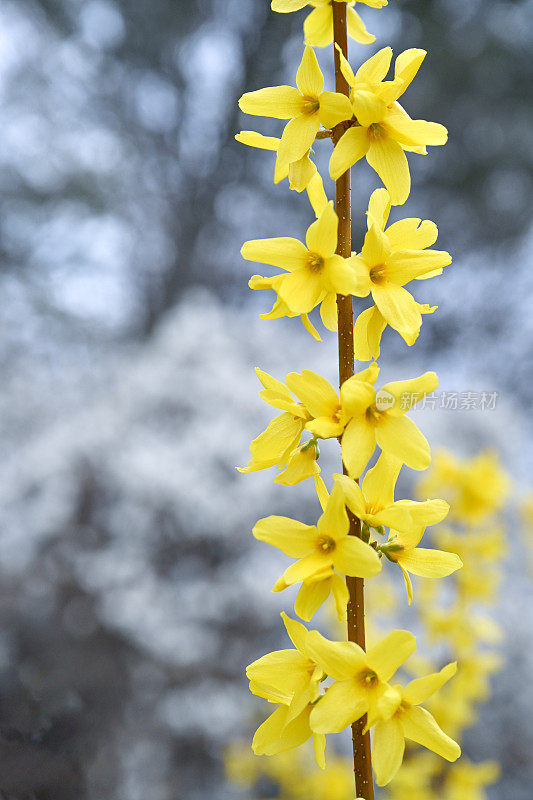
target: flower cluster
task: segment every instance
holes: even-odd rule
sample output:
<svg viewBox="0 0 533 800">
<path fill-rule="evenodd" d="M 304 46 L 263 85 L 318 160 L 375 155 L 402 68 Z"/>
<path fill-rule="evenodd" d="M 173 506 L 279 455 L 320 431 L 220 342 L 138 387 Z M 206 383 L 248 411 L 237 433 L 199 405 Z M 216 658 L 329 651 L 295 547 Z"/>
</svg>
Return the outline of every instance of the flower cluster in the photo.
<svg viewBox="0 0 533 800">
<path fill-rule="evenodd" d="M 296 709 L 294 698 L 312 697 L 297 733 L 294 727 L 290 735 L 313 737 L 320 764 L 324 765 L 321 734 L 342 730 L 350 719 L 366 707 L 370 725 L 377 714 L 373 739 L 373 762 L 378 784 L 385 784 L 386 800 L 486 800 L 485 788 L 498 780 L 499 767 L 493 760 L 475 764 L 464 758 L 451 765 L 464 731 L 477 722 L 479 705 L 490 698 L 490 676 L 502 666 L 497 648 L 502 636 L 498 627 L 486 612 L 496 603 L 502 561 L 508 550 L 499 514 L 507 500 L 510 484 L 494 453 L 487 452 L 462 462 L 448 452 L 437 452 L 432 467 L 417 484 L 422 498 L 429 492 L 442 494 L 453 504 L 445 522 L 439 525 L 449 508 L 444 501 L 394 501 L 390 487 L 381 500 L 374 493 L 379 486 L 393 486 L 399 465 L 379 466 L 368 472 L 360 490 L 355 492 L 358 516 L 370 527 L 398 523 L 406 504 L 436 525 L 431 535 L 432 542 L 459 555 L 464 566 L 446 587 L 444 606 L 438 604 L 438 584 L 428 583 L 420 587 L 419 624 L 435 658 L 431 659 L 414 654 L 414 638 L 405 631 L 396 631 L 381 640 L 371 611 L 371 628 L 377 643 L 364 654 L 349 642 L 332 642 L 284 615 L 285 624 L 299 655 L 291 649 L 268 655 L 247 668 L 253 693 Z M 279 796 L 291 800 L 349 800 L 353 798 L 352 767 L 346 757 L 332 756 L 323 770 L 314 768 L 305 751 L 297 756 L 283 752 L 266 762 L 251 760 L 248 749 L 236 743 L 227 753 L 228 777 L 250 789 L 264 774 L 279 788 Z M 382 613 L 391 619 L 398 604 L 395 588 L 380 579 L 375 592 Z M 275 752 L 281 741 L 261 749 L 267 720 L 253 739 L 256 752 Z M 412 678 L 402 687 L 392 678 L 399 667 Z M 457 656 L 459 670 L 454 662 L 441 667 L 447 651 Z M 326 674 L 334 681 L 323 695 L 320 687 Z M 290 669 L 298 657 L 299 676 Z M 413 743 L 423 744 L 427 749 L 420 752 Z"/>
<path fill-rule="evenodd" d="M 274 305 L 264 318 L 299 317 L 316 341 L 322 340 L 309 315 L 317 308 L 326 331 L 339 332 L 340 363 L 348 364 L 338 392 L 327 379 L 308 369 L 288 373 L 283 381 L 257 368 L 262 400 L 280 412 L 250 445 L 251 458 L 241 473 L 277 467 L 276 483 L 291 487 L 312 476 L 321 511 L 313 525 L 277 515 L 259 520 L 252 531 L 255 538 L 280 550 L 291 560 L 272 589 L 277 592 L 299 583 L 295 614 L 308 623 L 331 594 L 339 620 L 348 620 L 349 641 L 332 641 L 283 613 L 283 620 L 293 648 L 265 654 L 246 668 L 251 692 L 277 706 L 253 736 L 253 752 L 271 756 L 297 747 L 312 737 L 317 763 L 325 768 L 325 736 L 354 725 L 354 754 L 372 729 L 372 757 L 377 784 L 386 786 L 400 770 L 408 743 L 417 743 L 451 763 L 459 757 L 460 749 L 426 707 L 458 671 L 455 661 L 401 684 L 395 675 L 417 648 L 413 634 L 400 629 L 379 637 L 365 653 L 364 616 L 352 593 L 381 572 L 384 564 L 404 577 L 409 605 L 413 600 L 412 575 L 435 579 L 451 575 L 462 567 L 461 546 L 453 537 L 439 548 L 420 546 L 426 529 L 443 521 L 451 508 L 445 500 L 428 498 L 430 488 L 419 501 L 395 498 L 396 483 L 402 467 L 424 472 L 431 464 L 430 445 L 407 412 L 439 386 L 435 372 L 427 372 L 413 379 L 386 382 L 377 390 L 382 335 L 388 325 L 411 347 L 419 335 L 423 317 L 437 309 L 418 302 L 411 292 L 414 282 L 438 276 L 452 263 L 448 252 L 432 249 L 439 234 L 433 221 L 406 216 L 390 223 L 391 209 L 407 201 L 411 185 L 407 154 L 427 154 L 427 147 L 446 144 L 447 130 L 440 124 L 411 118 L 399 101 L 414 79 L 427 53 L 420 49 L 407 49 L 396 58 L 392 77 L 388 77 L 393 55 L 390 47 L 382 48 L 354 71 L 338 41 L 339 25 L 361 44 L 373 41 L 354 9 L 355 0 L 272 0 L 273 11 L 288 13 L 313 6 L 303 26 L 306 43 L 294 84 L 248 91 L 238 102 L 242 113 L 286 121 L 279 138 L 245 130 L 236 136 L 242 144 L 275 152 L 274 182 L 288 178 L 290 190 L 307 193 L 314 214 L 304 238 L 282 237 L 248 240 L 241 249 L 244 260 L 273 267 L 277 273 L 251 276 L 250 288 L 275 292 Z M 354 253 L 345 235 L 350 201 L 340 190 L 343 175 L 363 157 L 383 182 L 369 197 L 366 236 Z M 321 440 L 339 440 L 343 469 L 327 488 L 318 464 Z M 329 176 L 337 181 L 337 207 L 329 200 L 314 160 L 315 140 L 332 141 Z M 337 91 L 328 91 L 313 47 L 333 43 Z M 342 305 L 371 297 L 371 305 L 360 309 L 355 326 L 341 315 Z M 437 611 L 428 605 L 426 625 L 435 630 Z M 363 0 L 376 10 L 387 5 L 386 0 Z M 370 364 L 354 372 L 352 348 L 357 359 Z M 357 785 L 357 795 L 366 797 L 367 788 Z M 443 727 L 454 730 L 451 719 Z M 458 498 L 458 509 L 468 501 Z"/>
</svg>

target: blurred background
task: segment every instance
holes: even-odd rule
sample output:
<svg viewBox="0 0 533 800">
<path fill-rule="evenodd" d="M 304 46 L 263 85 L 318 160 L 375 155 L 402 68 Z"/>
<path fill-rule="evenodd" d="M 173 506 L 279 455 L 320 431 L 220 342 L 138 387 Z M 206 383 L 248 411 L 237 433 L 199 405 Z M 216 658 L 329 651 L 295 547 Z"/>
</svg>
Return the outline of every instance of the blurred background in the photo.
<svg viewBox="0 0 533 800">
<path fill-rule="evenodd" d="M 0 793 L 11 800 L 175 800 L 242 796 L 224 778 L 221 753 L 232 737 L 247 737 L 266 709 L 248 694 L 243 666 L 266 651 L 285 645 L 278 614 L 293 598 L 269 594 L 285 563 L 283 556 L 252 540 L 250 529 L 259 517 L 274 512 L 310 520 L 316 512 L 311 481 L 291 490 L 274 484 L 270 472 L 242 476 L 233 468 L 248 461 L 248 445 L 273 415 L 257 397 L 256 364 L 277 376 L 306 366 L 336 380 L 336 337 L 317 345 L 295 320 L 260 322 L 270 300 L 246 287 L 251 270 L 238 253 L 244 239 L 276 235 L 303 236 L 313 216 L 306 198 L 272 183 L 273 154 L 246 149 L 232 138 L 242 128 L 279 136 L 280 122 L 242 117 L 236 105 L 241 92 L 292 81 L 302 50 L 301 27 L 305 14 L 273 15 L 266 0 L 4 0 L 0 6 L 0 359 L 1 515 L 0 528 Z M 457 454 L 472 455 L 487 446 L 497 449 L 519 492 L 527 492 L 531 479 L 533 343 L 533 226 L 532 1 L 528 0 L 393 0 L 381 11 L 358 7 L 377 45 L 349 46 L 354 66 L 383 46 L 424 47 L 430 54 L 404 100 L 411 115 L 444 123 L 450 130 L 449 145 L 409 159 L 414 183 L 408 206 L 393 216 L 428 216 L 440 225 L 439 247 L 454 254 L 454 265 L 440 278 L 420 284 L 417 300 L 440 305 L 411 350 L 388 328 L 381 351 L 384 381 L 436 369 L 444 392 L 498 393 L 494 409 L 422 409 L 414 416 L 434 446 L 445 445 Z M 507 631 L 507 668 L 496 678 L 495 695 L 466 745 L 469 755 L 502 760 L 503 775 L 493 797 L 524 800 L 531 798 L 533 731 L 531 582 L 517 519 L 508 519 L 512 552 L 498 614 Z M 360 249 L 364 209 L 378 179 L 365 165 L 353 171 L 354 249 Z M 323 469 L 336 471 L 338 455 L 334 443 L 324 447 Z M 326 175 L 329 142 L 318 142 L 317 162 Z M 331 54 L 329 48 L 318 53 L 331 89 Z"/>
</svg>

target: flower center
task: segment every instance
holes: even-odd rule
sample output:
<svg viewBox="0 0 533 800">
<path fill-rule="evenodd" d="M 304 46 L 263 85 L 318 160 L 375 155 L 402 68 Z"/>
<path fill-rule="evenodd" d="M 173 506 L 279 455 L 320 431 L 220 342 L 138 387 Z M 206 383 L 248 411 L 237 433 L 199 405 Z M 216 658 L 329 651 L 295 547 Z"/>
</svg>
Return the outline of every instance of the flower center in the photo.
<svg viewBox="0 0 533 800">
<path fill-rule="evenodd" d="M 371 405 L 373 406 L 368 407 L 366 411 L 366 418 L 368 422 L 372 424 L 376 424 L 381 420 L 382 414 L 375 405 Z"/>
<path fill-rule="evenodd" d="M 324 553 L 328 553 L 334 550 L 336 546 L 335 542 L 330 536 L 324 535 L 319 537 L 317 544 L 317 547 L 319 551 Z"/>
<path fill-rule="evenodd" d="M 360 679 L 362 684 L 367 688 L 375 685 L 379 680 L 377 674 L 372 670 L 366 670 L 360 674 Z"/>
<path fill-rule="evenodd" d="M 316 98 L 304 96 L 304 101 L 302 109 L 302 113 L 305 115 L 310 116 L 314 114 L 319 111 L 320 105 L 319 100 Z"/>
<path fill-rule="evenodd" d="M 314 273 L 319 273 L 323 269 L 324 265 L 324 259 L 321 255 L 314 253 L 309 253 L 307 265 L 310 271 Z"/>
<path fill-rule="evenodd" d="M 333 421 L 338 422 L 340 422 L 341 414 L 341 405 L 339 404 L 333 413 L 332 416 Z"/>
<path fill-rule="evenodd" d="M 370 271 L 369 275 L 371 282 L 378 285 L 383 284 L 386 280 L 385 272 L 386 268 L 386 264 L 380 264 L 373 267 Z"/>
<path fill-rule="evenodd" d="M 368 135 L 370 139 L 374 140 L 383 138 L 385 135 L 385 131 L 382 126 L 378 123 L 372 123 L 368 129 Z"/>
</svg>

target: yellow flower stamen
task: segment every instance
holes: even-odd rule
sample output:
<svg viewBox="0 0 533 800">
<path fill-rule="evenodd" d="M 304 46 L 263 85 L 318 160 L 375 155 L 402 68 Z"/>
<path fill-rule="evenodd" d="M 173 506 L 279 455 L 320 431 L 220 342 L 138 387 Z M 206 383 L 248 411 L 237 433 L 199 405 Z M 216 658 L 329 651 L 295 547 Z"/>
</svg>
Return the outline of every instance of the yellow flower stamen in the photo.
<svg viewBox="0 0 533 800">
<path fill-rule="evenodd" d="M 372 283 L 379 285 L 384 283 L 386 280 L 385 272 L 386 266 L 385 264 L 380 264 L 373 267 L 370 271 L 369 276 Z"/>
<path fill-rule="evenodd" d="M 324 259 L 321 255 L 314 253 L 310 253 L 308 259 L 307 265 L 309 270 L 314 273 L 318 273 L 323 269 L 324 265 Z"/>
<path fill-rule="evenodd" d="M 320 107 L 320 103 L 318 99 L 310 97 L 304 97 L 304 103 L 302 109 L 302 113 L 307 116 L 310 116 L 318 112 Z"/>
<path fill-rule="evenodd" d="M 317 549 L 321 552 L 327 553 L 331 552 L 335 549 L 336 545 L 335 540 L 328 536 L 323 536 L 319 537 L 317 544 Z"/>
</svg>

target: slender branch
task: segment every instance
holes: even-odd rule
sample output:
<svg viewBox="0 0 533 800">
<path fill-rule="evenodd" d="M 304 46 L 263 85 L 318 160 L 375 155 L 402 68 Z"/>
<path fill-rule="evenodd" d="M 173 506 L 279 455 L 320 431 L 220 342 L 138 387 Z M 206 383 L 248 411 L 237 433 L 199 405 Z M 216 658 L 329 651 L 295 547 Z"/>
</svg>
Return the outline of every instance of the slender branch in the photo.
<svg viewBox="0 0 533 800">
<path fill-rule="evenodd" d="M 365 800 L 374 800 L 374 791 L 372 775 L 370 740 L 370 733 L 363 734 L 366 721 L 366 715 L 352 725 L 352 737 L 356 796 Z M 337 295 L 338 321 L 339 381 L 341 385 L 354 374 L 353 309 L 351 296 Z M 349 600 L 347 611 L 348 640 L 356 643 L 365 650 L 365 628 L 364 583 L 362 578 L 347 577 Z M 336 208 L 339 219 L 339 229 L 337 253 L 345 258 L 351 256 L 351 219 L 350 172 L 349 170 L 336 181 Z M 343 54 L 347 57 L 347 7 L 345 2 L 333 2 L 335 78 L 336 91 L 349 96 L 350 90 L 340 68 L 340 58 L 335 44 L 339 45 Z M 350 515 L 350 534 L 361 538 L 361 522 L 355 516 Z M 349 125 L 339 124 L 333 131 L 333 141 L 335 145 Z"/>
</svg>

